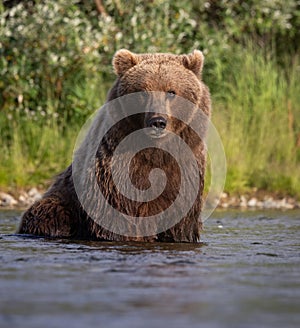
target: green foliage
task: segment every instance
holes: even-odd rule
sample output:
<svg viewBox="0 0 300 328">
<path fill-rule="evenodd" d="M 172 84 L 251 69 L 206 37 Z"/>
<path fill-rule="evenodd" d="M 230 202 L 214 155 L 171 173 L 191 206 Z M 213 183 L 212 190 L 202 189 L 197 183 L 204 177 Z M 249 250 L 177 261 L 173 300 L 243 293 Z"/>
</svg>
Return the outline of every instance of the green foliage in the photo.
<svg viewBox="0 0 300 328">
<path fill-rule="evenodd" d="M 268 45 L 271 40 L 281 41 L 283 36 L 288 44 L 294 47 L 299 47 L 297 40 L 297 36 L 299 36 L 299 29 L 296 28 L 300 23 L 300 18 L 299 14 L 300 6 L 299 1 L 289 0 L 284 1 L 280 0 L 251 0 L 247 1 L 241 0 L 226 0 L 216 1 L 212 0 L 208 1 L 193 0 L 193 12 L 195 12 L 197 17 L 201 17 L 201 21 L 208 22 L 210 26 L 222 32 L 223 36 L 227 39 L 233 39 L 239 42 L 250 37 L 261 45 Z"/>
<path fill-rule="evenodd" d="M 88 115 L 100 102 L 90 98 L 90 94 L 86 94 L 78 100 L 75 87 L 81 85 L 79 89 L 100 87 L 98 79 L 98 65 L 101 57 L 98 51 L 97 34 L 93 29 L 90 22 L 74 3 L 70 5 L 63 1 L 50 1 L 46 0 L 31 6 L 21 3 L 3 13 L 0 22 L 1 33 L 0 48 L 0 70 L 1 74 L 0 91 L 1 96 L 0 101 L 1 111 L 5 111 L 6 115 L 13 115 L 17 107 L 20 113 L 36 112 L 40 109 L 48 116 L 55 116 L 61 121 L 76 119 L 79 114 Z"/>
<path fill-rule="evenodd" d="M 114 78 L 112 73 L 111 60 L 115 51 L 125 47 L 136 52 L 162 52 L 185 53 L 197 48 L 202 49 L 206 57 L 204 80 L 210 87 L 213 99 L 213 119 L 223 139 L 228 162 L 227 191 L 246 190 L 253 187 L 271 190 L 277 190 L 300 195 L 299 177 L 300 152 L 299 71 L 300 3 L 295 0 L 229 0 L 180 0 L 127 1 L 115 0 L 102 1 L 105 10 L 99 13 L 93 0 L 59 0 L 11 1 L 7 0 L 0 3 L 0 146 L 2 150 L 0 164 L 0 187 L 7 186 L 21 187 L 43 183 L 66 166 L 70 161 L 77 132 L 90 114 L 104 103 L 106 94 Z"/>
</svg>

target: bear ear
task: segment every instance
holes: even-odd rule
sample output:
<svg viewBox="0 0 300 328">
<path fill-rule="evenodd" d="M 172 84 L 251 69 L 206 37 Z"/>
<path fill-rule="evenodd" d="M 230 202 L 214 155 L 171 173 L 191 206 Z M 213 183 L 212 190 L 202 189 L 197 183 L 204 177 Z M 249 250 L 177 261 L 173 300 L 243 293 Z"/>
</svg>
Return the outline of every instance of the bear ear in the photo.
<svg viewBox="0 0 300 328">
<path fill-rule="evenodd" d="M 116 74 L 120 76 L 124 74 L 125 72 L 138 63 L 138 56 L 135 54 L 125 49 L 121 49 L 115 53 L 113 60 L 113 67 Z"/>
<path fill-rule="evenodd" d="M 199 77 L 201 74 L 204 62 L 204 56 L 202 52 L 198 50 L 194 50 L 191 54 L 185 55 L 182 56 L 182 62 L 185 67 L 195 73 L 195 75 Z"/>
</svg>

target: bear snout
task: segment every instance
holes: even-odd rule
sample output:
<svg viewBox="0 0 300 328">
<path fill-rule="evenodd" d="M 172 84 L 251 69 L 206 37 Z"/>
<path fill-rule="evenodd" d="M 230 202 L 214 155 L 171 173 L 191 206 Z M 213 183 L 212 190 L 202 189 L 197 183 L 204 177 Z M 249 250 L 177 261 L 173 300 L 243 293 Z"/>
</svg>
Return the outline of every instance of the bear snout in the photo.
<svg viewBox="0 0 300 328">
<path fill-rule="evenodd" d="M 167 118 L 157 114 L 153 113 L 152 115 L 146 115 L 144 123 L 144 125 L 147 129 L 147 133 L 150 137 L 154 138 L 158 138 L 162 137 L 167 134 L 166 133 L 167 123 Z"/>
<path fill-rule="evenodd" d="M 163 130 L 165 129 L 167 125 L 167 121 L 164 117 L 160 116 L 156 117 L 155 116 L 147 120 L 146 125 L 146 127 Z"/>
</svg>

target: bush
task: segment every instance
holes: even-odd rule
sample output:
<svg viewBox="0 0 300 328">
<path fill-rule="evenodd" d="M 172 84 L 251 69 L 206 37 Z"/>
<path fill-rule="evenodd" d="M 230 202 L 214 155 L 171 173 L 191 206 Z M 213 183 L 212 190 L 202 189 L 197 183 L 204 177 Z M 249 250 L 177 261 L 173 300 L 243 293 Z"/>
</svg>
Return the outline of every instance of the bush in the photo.
<svg viewBox="0 0 300 328">
<path fill-rule="evenodd" d="M 111 60 L 116 49 L 127 48 L 136 52 L 162 52 L 185 53 L 197 48 L 202 49 L 206 57 L 204 80 L 209 85 L 213 98 L 213 119 L 223 137 L 229 169 L 226 187 L 229 191 L 255 187 L 283 190 L 300 195 L 298 167 L 300 161 L 299 84 L 299 73 L 300 3 L 295 0 L 253 0 L 249 1 L 239 0 L 184 0 L 122 1 L 110 0 L 102 1 L 104 7 L 97 11 L 96 1 L 88 0 L 38 0 L 32 1 L 9 0 L 0 2 L 0 129 L 1 139 L 0 186 L 24 186 L 41 183 L 60 170 L 70 161 L 74 142 L 79 128 L 93 111 L 104 103 L 106 94 L 114 78 L 112 73 Z"/>
<path fill-rule="evenodd" d="M 8 116 L 14 117 L 17 110 L 21 116 L 38 115 L 38 121 L 44 117 L 54 117 L 62 123 L 90 113 L 95 107 L 100 105 L 99 99 L 96 100 L 89 90 L 99 86 L 98 71 L 101 56 L 98 51 L 97 34 L 87 17 L 80 11 L 78 7 L 61 0 L 55 1 L 48 0 L 29 5 L 20 3 L 4 13 L 0 21 L 2 33 L 0 45 L 0 70 L 2 78 L 0 84 L 0 109 Z M 101 87 L 99 93 L 101 98 Z"/>
</svg>

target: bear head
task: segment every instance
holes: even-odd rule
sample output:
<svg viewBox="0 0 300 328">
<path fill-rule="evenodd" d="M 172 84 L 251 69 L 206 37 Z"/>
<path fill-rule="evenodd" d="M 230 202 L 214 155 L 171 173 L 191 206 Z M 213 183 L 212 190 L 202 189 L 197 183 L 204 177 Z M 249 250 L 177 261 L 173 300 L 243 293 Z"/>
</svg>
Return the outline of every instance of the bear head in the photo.
<svg viewBox="0 0 300 328">
<path fill-rule="evenodd" d="M 177 55 L 165 53 L 143 54 L 136 54 L 124 49 L 117 51 L 113 59 L 113 66 L 117 79 L 108 96 L 108 101 L 130 94 L 135 93 L 147 94 L 147 100 L 139 98 L 141 106 L 144 106 L 144 115 L 140 115 L 139 118 L 135 117 L 135 123 L 139 125 L 138 128 L 152 128 L 148 130 L 152 137 L 159 137 L 164 136 L 166 131 L 170 130 L 178 134 L 186 126 L 171 116 L 175 109 L 183 111 L 187 102 L 193 105 L 194 109 L 189 111 L 188 116 L 185 121 L 192 121 L 195 112 L 201 110 L 208 119 L 210 112 L 210 98 L 208 89 L 201 79 L 201 75 L 204 61 L 204 57 L 201 51 L 195 50 L 191 53 L 187 55 Z M 182 100 L 186 100 L 185 106 Z"/>
</svg>

